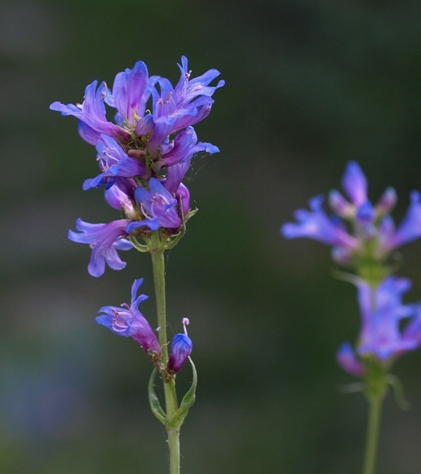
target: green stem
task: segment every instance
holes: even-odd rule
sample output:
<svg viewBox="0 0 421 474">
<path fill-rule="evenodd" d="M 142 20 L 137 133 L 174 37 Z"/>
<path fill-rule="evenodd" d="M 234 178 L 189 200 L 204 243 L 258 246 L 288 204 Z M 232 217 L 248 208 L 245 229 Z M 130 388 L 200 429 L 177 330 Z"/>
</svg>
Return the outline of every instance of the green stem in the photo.
<svg viewBox="0 0 421 474">
<path fill-rule="evenodd" d="M 380 426 L 381 408 L 383 399 L 383 394 L 379 394 L 376 396 L 369 396 L 369 417 L 367 429 L 366 447 L 363 474 L 375 474 L 376 455 L 377 451 L 379 428 Z"/>
<path fill-rule="evenodd" d="M 363 474 L 374 474 L 375 470 L 380 423 L 382 403 L 387 391 L 388 384 L 387 379 L 383 365 L 374 356 L 365 359 L 365 371 L 366 397 L 369 403 L 369 413 L 366 438 L 365 455 L 363 470 Z M 374 314 L 377 308 L 376 292 L 378 288 L 379 282 L 375 280 L 371 282 L 371 292 L 370 296 L 371 314 Z"/>
<path fill-rule="evenodd" d="M 166 365 L 168 358 L 168 348 L 166 314 L 165 279 L 165 271 L 164 250 L 160 244 L 159 230 L 151 234 L 151 241 L 153 246 L 151 250 L 157 309 L 158 327 L 159 327 L 158 334 L 159 342 L 162 349 L 162 362 Z M 170 458 L 170 474 L 180 474 L 180 458 L 179 429 L 170 429 L 168 431 L 168 442 Z M 171 419 L 178 409 L 177 397 L 175 387 L 175 380 L 163 384 L 166 408 L 166 413 L 169 420 Z"/>
</svg>

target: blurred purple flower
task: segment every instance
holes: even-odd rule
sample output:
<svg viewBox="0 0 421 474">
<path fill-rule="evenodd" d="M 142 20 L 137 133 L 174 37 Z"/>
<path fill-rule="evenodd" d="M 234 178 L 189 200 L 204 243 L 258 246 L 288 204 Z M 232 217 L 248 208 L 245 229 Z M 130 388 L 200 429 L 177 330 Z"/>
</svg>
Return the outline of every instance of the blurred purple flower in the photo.
<svg viewBox="0 0 421 474">
<path fill-rule="evenodd" d="M 131 291 L 131 302 L 130 306 L 124 302 L 121 307 L 107 306 L 103 307 L 98 311 L 105 314 L 96 317 L 96 322 L 106 327 L 118 335 L 128 337 L 132 337 L 143 349 L 147 353 L 153 353 L 153 360 L 159 360 L 161 353 L 161 348 L 154 332 L 147 321 L 138 309 L 139 304 L 149 297 L 143 294 L 137 296 L 138 289 L 143 282 L 142 278 L 134 281 Z"/>
<path fill-rule="evenodd" d="M 348 342 L 344 342 L 340 347 L 336 355 L 337 361 L 341 368 L 347 372 L 355 376 L 362 377 L 364 374 L 364 367 L 362 363 L 358 359 L 351 344 Z"/>
<path fill-rule="evenodd" d="M 301 209 L 295 211 L 294 216 L 299 223 L 287 223 L 282 226 L 281 231 L 284 237 L 288 238 L 307 237 L 331 245 L 337 246 L 349 250 L 359 250 L 359 245 L 358 240 L 347 233 L 346 229 L 336 217 L 329 218 L 324 211 L 322 207 L 323 200 L 323 196 L 317 196 L 309 201 L 311 212 Z"/>
<path fill-rule="evenodd" d="M 374 207 L 368 198 L 367 193 L 367 180 L 358 163 L 352 161 L 347 164 L 342 180 L 342 185 L 350 201 L 348 201 L 338 190 L 331 190 L 329 196 L 329 205 L 335 214 L 329 218 L 322 209 L 323 197 L 318 196 L 310 200 L 311 212 L 301 209 L 296 211 L 294 215 L 299 223 L 288 223 L 282 226 L 281 232 L 285 238 L 305 237 L 314 239 L 333 246 L 332 255 L 335 261 L 342 264 L 350 264 L 355 253 L 367 256 L 366 252 L 370 252 L 371 259 L 382 260 L 392 250 L 401 245 L 421 237 L 421 194 L 415 191 L 411 192 L 411 204 L 403 221 L 396 231 L 392 218 L 388 214 L 393 208 L 397 201 L 395 189 L 388 187 Z M 348 232 L 345 223 L 341 221 L 339 216 L 353 225 L 353 236 Z M 374 242 L 374 245 L 364 246 L 368 242 Z"/>
<path fill-rule="evenodd" d="M 421 343 L 421 305 L 402 305 L 402 294 L 409 290 L 411 284 L 409 279 L 390 276 L 381 282 L 377 289 L 373 289 L 369 284 L 361 280 L 357 282 L 358 298 L 361 315 L 361 329 L 355 353 L 349 343 L 343 343 L 337 354 L 337 359 L 342 368 L 354 375 L 363 375 L 363 364 L 358 360 L 357 354 L 362 360 L 369 355 L 374 355 L 380 363 L 386 363 L 408 351 L 416 349 Z M 400 330 L 400 322 L 408 317 L 408 323 L 404 329 Z"/>
<path fill-rule="evenodd" d="M 383 218 L 379 228 L 379 243 L 380 241 L 379 253 L 383 254 L 404 244 L 421 237 L 421 204 L 420 200 L 421 196 L 418 191 L 412 191 L 410 195 L 411 203 L 403 220 L 396 230 L 392 218 L 388 215 Z"/>
</svg>

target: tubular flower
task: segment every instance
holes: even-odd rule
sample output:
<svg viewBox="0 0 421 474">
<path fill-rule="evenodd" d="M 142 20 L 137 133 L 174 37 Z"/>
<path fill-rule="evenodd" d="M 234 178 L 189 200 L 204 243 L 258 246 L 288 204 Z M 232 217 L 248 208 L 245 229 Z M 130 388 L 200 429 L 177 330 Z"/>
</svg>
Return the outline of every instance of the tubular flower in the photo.
<svg viewBox="0 0 421 474">
<path fill-rule="evenodd" d="M 177 201 L 156 178 L 151 178 L 149 181 L 150 192 L 143 188 L 137 188 L 135 192 L 135 199 L 141 204 L 144 216 L 144 220 L 131 222 L 127 227 L 127 232 L 131 232 L 138 227 L 146 227 L 153 231 L 159 228 L 178 229 L 182 226 L 182 221 L 178 214 L 176 209 Z"/>
<path fill-rule="evenodd" d="M 92 253 L 88 267 L 88 271 L 92 276 L 97 277 L 101 276 L 105 270 L 105 264 L 107 263 L 109 267 L 115 270 L 122 270 L 126 265 L 118 256 L 117 250 L 129 250 L 133 247 L 131 242 L 121 237 L 128 235 L 125 230 L 127 223 L 125 219 L 113 221 L 107 224 L 91 224 L 78 219 L 76 222 L 76 230 L 80 232 L 79 234 L 70 230 L 68 234 L 68 238 L 73 241 L 79 243 L 89 244 L 92 249 Z"/>
<path fill-rule="evenodd" d="M 112 186 L 115 182 L 117 177 L 129 178 L 138 177 L 146 178 L 146 169 L 144 164 L 138 160 L 129 157 L 117 143 L 114 139 L 102 134 L 101 139 L 97 141 L 96 148 L 98 152 L 97 160 L 102 173 L 95 178 L 85 180 L 83 187 L 84 190 L 104 185 L 108 188 Z"/>
<path fill-rule="evenodd" d="M 322 207 L 323 200 L 323 196 L 318 196 L 309 200 L 309 205 L 312 212 L 301 209 L 296 211 L 294 215 L 299 223 L 287 223 L 280 229 L 285 238 L 307 237 L 330 245 L 334 245 L 349 250 L 359 250 L 359 244 L 357 239 L 348 234 L 344 226 L 335 218 L 329 218 L 324 211 Z"/>
<path fill-rule="evenodd" d="M 159 360 L 161 355 L 161 348 L 154 332 L 147 321 L 138 309 L 139 304 L 149 297 L 143 294 L 137 296 L 138 289 L 143 282 L 142 278 L 134 281 L 131 292 L 131 302 L 130 306 L 124 303 L 120 307 L 108 306 L 102 307 L 98 313 L 105 313 L 96 317 L 96 322 L 106 327 L 118 335 L 128 337 L 132 337 L 143 349 L 147 353 L 151 356 L 153 360 Z"/>
<path fill-rule="evenodd" d="M 182 162 L 189 161 L 196 153 L 204 152 L 211 154 L 219 152 L 218 148 L 212 144 L 199 142 L 198 141 L 196 133 L 192 126 L 190 126 L 179 132 L 174 140 L 172 149 L 166 154 L 162 156 L 162 166 L 170 166 Z"/>
<path fill-rule="evenodd" d="M 71 104 L 65 105 L 59 102 L 55 102 L 50 105 L 50 109 L 54 111 L 59 111 L 63 116 L 72 115 L 78 119 L 78 130 L 81 137 L 90 144 L 95 145 L 100 138 L 102 133 L 111 137 L 119 136 L 124 140 L 128 140 L 131 136 L 118 126 L 107 121 L 104 102 L 105 98 L 109 92 L 104 81 L 97 90 L 97 81 L 94 81 L 86 87 L 84 101 L 82 104 L 75 105 Z"/>
<path fill-rule="evenodd" d="M 379 254 L 383 254 L 404 244 L 421 237 L 421 204 L 420 200 L 421 196 L 419 192 L 413 191 L 410 196 L 411 202 L 406 214 L 400 225 L 396 230 L 392 219 L 390 216 L 386 216 L 380 225 L 379 241 L 380 240 Z"/>
</svg>

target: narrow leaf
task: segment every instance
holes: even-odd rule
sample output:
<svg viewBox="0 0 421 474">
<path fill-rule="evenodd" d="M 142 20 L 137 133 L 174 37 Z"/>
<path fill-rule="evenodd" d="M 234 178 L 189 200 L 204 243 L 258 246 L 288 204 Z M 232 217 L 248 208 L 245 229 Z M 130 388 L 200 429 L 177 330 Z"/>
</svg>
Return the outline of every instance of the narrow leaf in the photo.
<svg viewBox="0 0 421 474">
<path fill-rule="evenodd" d="M 165 413 L 160 404 L 158 397 L 155 392 L 154 387 L 154 382 L 158 369 L 154 368 L 149 381 L 148 388 L 148 394 L 149 402 L 151 410 L 158 420 L 162 422 L 166 426 L 168 421 Z"/>
<path fill-rule="evenodd" d="M 189 360 L 192 367 L 193 378 L 191 386 L 184 396 L 180 404 L 180 406 L 176 412 L 168 423 L 169 428 L 179 428 L 182 424 L 188 413 L 189 408 L 194 404 L 195 400 L 195 395 L 197 384 L 197 372 L 194 364 L 191 358 L 189 356 Z"/>
</svg>

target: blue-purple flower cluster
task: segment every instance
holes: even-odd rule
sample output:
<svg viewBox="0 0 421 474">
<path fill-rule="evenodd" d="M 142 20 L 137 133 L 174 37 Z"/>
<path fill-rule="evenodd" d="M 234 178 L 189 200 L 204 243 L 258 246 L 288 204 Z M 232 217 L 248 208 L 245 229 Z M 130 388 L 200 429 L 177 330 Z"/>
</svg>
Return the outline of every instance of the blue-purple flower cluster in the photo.
<svg viewBox="0 0 421 474">
<path fill-rule="evenodd" d="M 421 194 L 415 190 L 411 194 L 411 203 L 401 224 L 396 228 L 390 213 L 397 201 L 395 189 L 387 188 L 375 206 L 367 197 L 367 180 L 360 167 L 356 162 L 350 161 L 347 166 L 342 179 L 342 186 L 348 197 L 349 201 L 337 190 L 331 190 L 329 197 L 329 205 L 335 214 L 328 216 L 322 208 L 324 198 L 320 195 L 309 200 L 310 211 L 299 209 L 293 214 L 299 223 L 287 223 L 282 226 L 281 232 L 285 238 L 307 237 L 333 246 L 332 251 L 332 257 L 339 264 L 358 266 L 362 260 L 372 259 L 376 261 L 384 261 L 389 255 L 392 250 L 421 236 Z"/>
<path fill-rule="evenodd" d="M 83 190 L 105 186 L 105 201 L 122 214 L 121 218 L 108 223 L 93 224 L 77 219 L 76 232 L 69 230 L 68 238 L 75 242 L 89 244 L 92 250 L 88 271 L 93 277 L 99 277 L 105 272 L 106 265 L 115 270 L 122 270 L 127 265 L 119 257 L 118 250 L 130 250 L 133 246 L 142 251 L 156 251 L 157 241 L 161 251 L 171 247 L 182 234 L 185 222 L 196 212 L 190 209 L 190 192 L 182 182 L 195 153 L 213 154 L 220 150 L 210 143 L 199 142 L 193 126 L 209 115 L 213 103 L 212 94 L 225 83 L 221 80 L 214 86 L 209 85 L 220 73 L 213 68 L 195 79 L 190 79 L 187 58 L 182 57 L 180 68 L 181 76 L 175 88 L 165 77 L 149 76 L 146 64 L 139 60 L 133 68 L 117 74 L 111 91 L 103 81 L 98 87 L 97 80 L 87 86 L 83 103 L 77 105 L 54 102 L 49 108 L 64 115 L 74 115 L 78 120 L 78 130 L 81 137 L 96 148 L 100 172 L 96 177 L 85 180 Z M 137 307 L 148 296 L 136 294 L 144 279 L 137 279 L 132 286 L 131 305 L 123 304 L 121 308 L 110 306 L 101 307 L 96 321 L 120 336 L 131 337 L 144 349 L 161 373 L 169 379 L 182 367 L 192 351 L 192 343 L 186 332 L 175 336 L 172 342 L 172 351 L 167 363 L 161 361 L 162 349 L 155 333 Z M 107 120 L 106 105 L 115 109 L 114 123 Z M 158 239 L 153 241 L 151 234 L 159 232 Z M 145 244 L 139 244 L 138 239 L 142 239 Z M 189 322 L 185 318 L 184 327 Z"/>
<path fill-rule="evenodd" d="M 407 352 L 421 346 L 421 303 L 409 305 L 402 304 L 402 294 L 409 290 L 411 284 L 409 279 L 390 276 L 384 279 L 375 290 L 367 283 L 363 281 L 357 281 L 358 300 L 361 317 L 361 325 L 359 337 L 355 351 L 349 342 L 342 343 L 337 353 L 337 361 L 344 370 L 356 376 L 364 376 L 366 371 L 365 360 L 373 357 L 387 370 L 398 357 Z"/>
<path fill-rule="evenodd" d="M 395 190 L 391 187 L 386 190 L 374 206 L 368 198 L 366 178 L 359 165 L 353 161 L 348 163 L 342 179 L 342 186 L 349 200 L 336 190 L 331 190 L 328 203 L 335 214 L 328 216 L 322 208 L 323 196 L 313 197 L 309 202 L 310 211 L 301 209 L 296 211 L 294 215 L 298 222 L 284 224 L 280 230 L 285 238 L 307 237 L 331 245 L 333 259 L 338 263 L 353 268 L 358 275 L 346 277 L 356 284 L 361 317 L 361 328 L 355 350 L 349 342 L 342 344 L 337 354 L 337 360 L 343 369 L 354 375 L 363 377 L 367 376 L 367 368 L 373 360 L 381 370 L 387 371 L 395 359 L 406 352 L 418 348 L 421 344 L 421 303 L 409 305 L 402 304 L 402 294 L 409 289 L 411 285 L 409 279 L 390 276 L 392 269 L 388 262 L 388 258 L 393 250 L 402 245 L 421 237 L 421 210 L 420 193 L 414 190 L 410 196 L 410 205 L 402 222 L 397 228 L 390 214 L 397 201 Z"/>
<path fill-rule="evenodd" d="M 210 143 L 199 142 L 193 126 L 209 114 L 213 103 L 212 94 L 225 83 L 221 80 L 214 87 L 209 84 L 220 74 L 215 68 L 192 80 L 187 60 L 183 56 L 180 67 L 181 77 L 174 88 L 168 79 L 157 76 L 149 76 L 145 63 L 139 60 L 134 67 L 117 74 L 111 91 L 103 81 L 98 87 L 97 80 L 87 86 L 83 103 L 77 105 L 54 102 L 49 108 L 64 115 L 74 115 L 78 120 L 78 132 L 83 139 L 96 147 L 100 173 L 95 177 L 84 181 L 83 190 L 105 186 L 105 198 L 109 205 L 122 212 L 122 219 L 105 224 L 90 224 L 78 219 L 76 226 L 77 232 L 69 231 L 69 238 L 75 242 L 90 244 L 92 251 L 88 271 L 92 276 L 99 277 L 104 273 L 106 264 L 116 271 L 126 266 L 116 251 L 132 249 L 131 238 L 148 239 L 149 233 L 160 229 L 164 239 L 175 237 L 191 215 L 189 191 L 182 181 L 190 166 L 192 157 L 198 153 L 214 154 L 220 150 Z M 107 121 L 106 105 L 116 110 L 114 122 Z"/>
<path fill-rule="evenodd" d="M 143 282 L 143 279 L 138 279 L 133 282 L 131 293 L 131 305 L 124 303 L 120 307 L 108 306 L 102 307 L 99 311 L 100 315 L 96 318 L 96 322 L 106 327 L 118 335 L 128 337 L 132 337 L 143 349 L 161 372 L 165 371 L 169 374 L 177 373 L 180 370 L 191 353 L 193 348 L 191 339 L 189 338 L 185 328 L 185 334 L 180 333 L 175 335 L 172 341 L 172 351 L 166 367 L 161 367 L 161 347 L 155 333 L 146 319 L 139 310 L 139 304 L 149 297 L 143 294 L 137 296 L 139 288 Z M 184 327 L 188 321 L 186 317 L 183 321 Z"/>
</svg>

